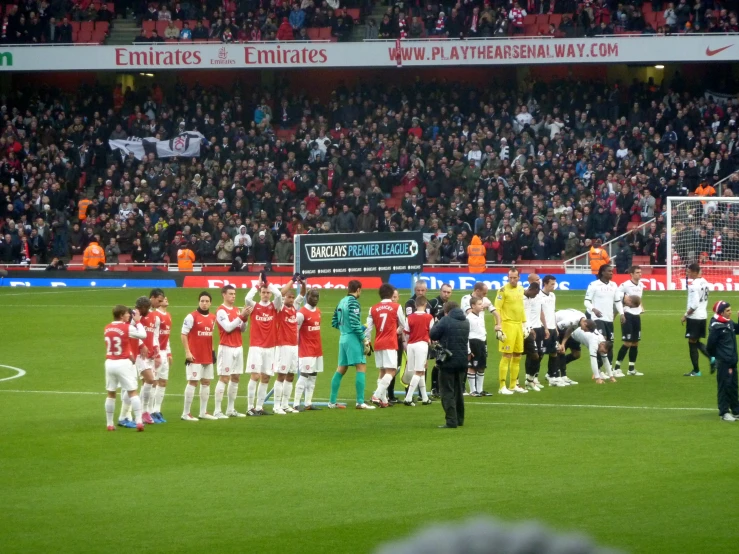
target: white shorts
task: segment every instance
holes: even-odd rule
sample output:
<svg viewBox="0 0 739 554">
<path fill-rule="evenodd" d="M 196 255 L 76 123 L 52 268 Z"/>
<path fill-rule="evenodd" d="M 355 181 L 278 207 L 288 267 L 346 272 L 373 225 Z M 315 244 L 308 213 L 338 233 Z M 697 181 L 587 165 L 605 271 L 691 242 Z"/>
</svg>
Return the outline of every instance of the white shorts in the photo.
<svg viewBox="0 0 739 554">
<path fill-rule="evenodd" d="M 154 359 L 143 359 L 140 355 L 136 357 L 136 361 L 135 365 L 139 378 L 144 370 L 155 370 L 155 364 Z"/>
<path fill-rule="evenodd" d="M 170 365 L 169 366 L 168 354 L 163 351 L 159 353 L 161 362 L 159 368 L 155 369 L 155 378 L 158 379 L 168 380 Z"/>
<path fill-rule="evenodd" d="M 240 375 L 244 373 L 243 360 L 243 348 L 241 347 L 219 346 L 217 356 L 217 373 L 219 376 Z"/>
<path fill-rule="evenodd" d="M 275 348 L 250 347 L 248 351 L 246 373 L 257 373 L 269 375 L 274 375 L 274 358 Z"/>
<path fill-rule="evenodd" d="M 275 347 L 275 369 L 277 373 L 284 374 L 294 374 L 298 372 L 298 346 L 285 345 Z"/>
<path fill-rule="evenodd" d="M 381 350 L 379 351 L 375 351 L 374 356 L 375 354 L 376 368 L 379 369 L 390 369 L 397 370 L 397 350 Z"/>
<path fill-rule="evenodd" d="M 323 373 L 323 355 L 318 357 L 307 357 L 299 358 L 299 368 L 301 373 Z"/>
<path fill-rule="evenodd" d="M 411 343 L 407 347 L 406 371 L 423 372 L 426 370 L 426 365 L 429 345 L 425 342 Z"/>
<path fill-rule="evenodd" d="M 110 392 L 115 392 L 119 386 L 122 391 L 132 391 L 137 390 L 137 386 L 136 371 L 133 364 L 128 360 L 106 360 L 105 364 L 106 384 L 106 390 Z"/>
<path fill-rule="evenodd" d="M 213 364 L 202 365 L 204 364 L 189 363 L 186 367 L 186 380 L 191 381 L 198 381 L 202 379 L 212 380 L 214 376 Z"/>
</svg>

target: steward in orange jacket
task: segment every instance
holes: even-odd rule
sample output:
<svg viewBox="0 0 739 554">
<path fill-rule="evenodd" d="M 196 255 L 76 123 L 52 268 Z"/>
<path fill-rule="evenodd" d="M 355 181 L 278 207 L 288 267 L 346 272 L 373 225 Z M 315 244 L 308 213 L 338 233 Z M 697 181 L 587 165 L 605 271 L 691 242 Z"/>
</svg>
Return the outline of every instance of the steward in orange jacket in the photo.
<svg viewBox="0 0 739 554">
<path fill-rule="evenodd" d="M 486 249 L 483 245 L 479 236 L 475 235 L 472 239 L 470 244 L 467 249 L 469 269 L 470 273 L 480 273 L 484 272 L 486 265 Z"/>
<path fill-rule="evenodd" d="M 100 264 L 105 264 L 105 251 L 96 241 L 92 241 L 84 251 L 83 256 L 83 265 L 85 270 L 96 270 L 100 268 Z"/>
<path fill-rule="evenodd" d="M 598 238 L 594 243 L 589 252 L 591 273 L 597 275 L 600 268 L 602 266 L 610 263 L 611 259 L 605 249 L 601 248 L 602 241 Z"/>
</svg>

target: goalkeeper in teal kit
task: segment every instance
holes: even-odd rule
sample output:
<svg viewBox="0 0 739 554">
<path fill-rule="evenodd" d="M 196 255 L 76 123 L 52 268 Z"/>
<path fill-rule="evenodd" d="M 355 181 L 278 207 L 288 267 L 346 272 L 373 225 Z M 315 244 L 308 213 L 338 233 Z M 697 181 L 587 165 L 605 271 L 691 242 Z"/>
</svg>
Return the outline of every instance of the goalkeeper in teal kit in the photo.
<svg viewBox="0 0 739 554">
<path fill-rule="evenodd" d="M 333 315 L 332 322 L 332 327 L 339 330 L 341 334 L 339 342 L 338 367 L 331 381 L 331 392 L 328 407 L 332 409 L 342 409 L 346 407 L 337 403 L 338 393 L 342 379 L 349 366 L 356 366 L 356 395 L 357 409 L 375 409 L 375 407 L 364 403 L 366 376 L 366 356 L 371 350 L 368 339 L 365 339 L 365 330 L 361 322 L 360 313 L 361 309 L 358 299 L 362 290 L 360 281 L 353 280 L 348 283 L 348 295 L 341 300 Z"/>
</svg>

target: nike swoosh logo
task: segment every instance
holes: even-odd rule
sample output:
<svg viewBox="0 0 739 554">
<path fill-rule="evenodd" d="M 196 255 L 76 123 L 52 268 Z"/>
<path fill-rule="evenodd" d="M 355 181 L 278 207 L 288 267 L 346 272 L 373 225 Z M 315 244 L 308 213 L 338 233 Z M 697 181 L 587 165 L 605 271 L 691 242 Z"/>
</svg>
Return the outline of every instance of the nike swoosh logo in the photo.
<svg viewBox="0 0 739 554">
<path fill-rule="evenodd" d="M 706 49 L 706 55 L 710 57 L 715 55 L 733 46 L 733 44 L 724 47 L 713 50 L 708 47 Z"/>
</svg>

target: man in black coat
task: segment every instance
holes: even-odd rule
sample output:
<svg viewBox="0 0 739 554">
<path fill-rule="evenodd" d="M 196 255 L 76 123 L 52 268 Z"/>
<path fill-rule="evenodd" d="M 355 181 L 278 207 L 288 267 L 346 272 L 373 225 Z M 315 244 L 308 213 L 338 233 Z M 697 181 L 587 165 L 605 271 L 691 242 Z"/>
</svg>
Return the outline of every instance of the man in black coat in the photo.
<svg viewBox="0 0 739 554">
<path fill-rule="evenodd" d="M 720 301 L 714 305 L 715 316 L 711 321 L 708 340 L 706 346 L 708 353 L 716 359 L 715 368 L 717 369 L 718 401 L 719 416 L 725 421 L 733 422 L 739 420 L 739 383 L 737 377 L 737 365 L 739 358 L 737 352 L 736 335 L 739 334 L 731 320 L 731 308 L 728 302 Z"/>
<path fill-rule="evenodd" d="M 439 380 L 442 404 L 447 423 L 439 428 L 455 428 L 463 426 L 465 413 L 463 396 L 468 360 L 469 323 L 464 314 L 455 301 L 448 301 L 444 306 L 445 316 L 430 329 L 430 340 L 438 341 L 440 346 L 446 351 L 447 357 L 442 361 L 437 358 L 437 364 L 440 369 Z"/>
</svg>

